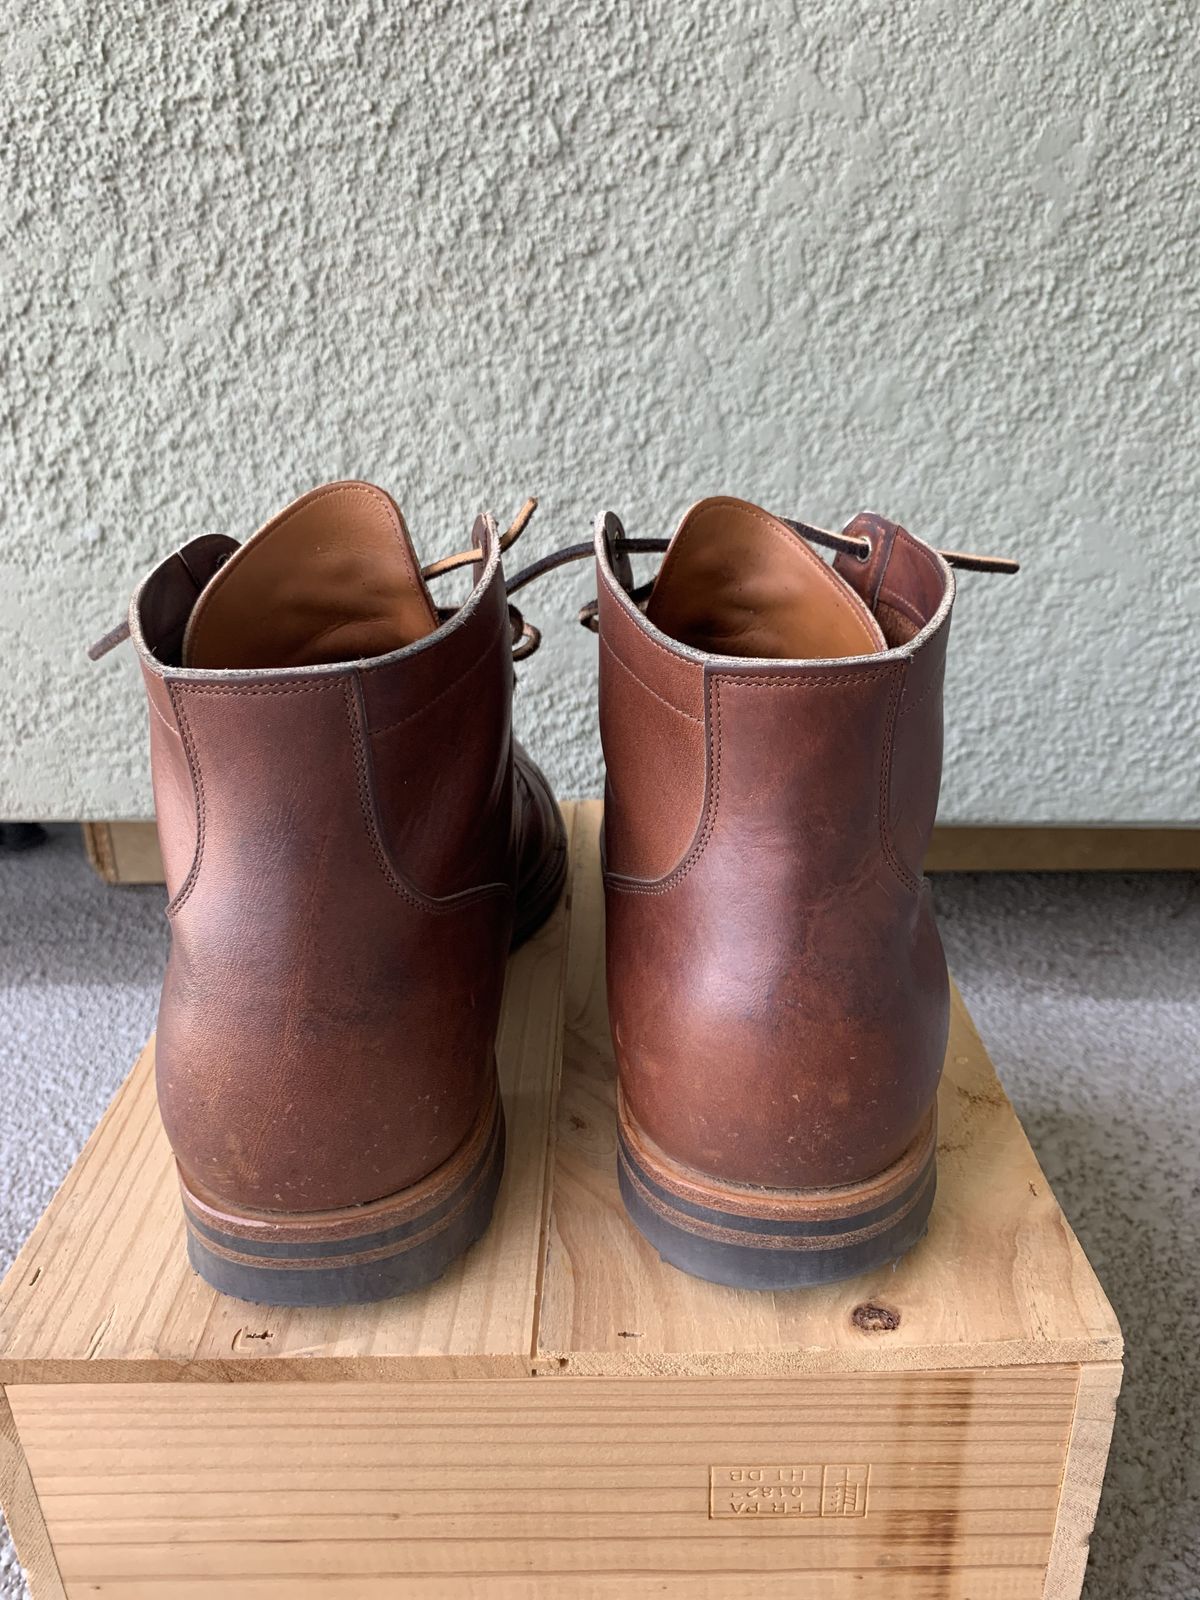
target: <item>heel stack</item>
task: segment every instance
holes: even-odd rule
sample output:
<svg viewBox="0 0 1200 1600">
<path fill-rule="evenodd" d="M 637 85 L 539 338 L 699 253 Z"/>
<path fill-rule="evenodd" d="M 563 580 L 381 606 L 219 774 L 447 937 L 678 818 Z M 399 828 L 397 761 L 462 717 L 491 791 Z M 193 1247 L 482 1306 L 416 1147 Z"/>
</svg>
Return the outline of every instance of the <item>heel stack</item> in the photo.
<svg viewBox="0 0 1200 1600">
<path fill-rule="evenodd" d="M 329 1306 L 373 1301 L 404 1293 L 434 1281 L 487 1230 L 503 1171 L 505 1140 L 503 1110 L 497 1090 L 461 1148 L 429 1177 L 401 1192 L 366 1205 L 311 1213 L 258 1212 L 232 1209 L 180 1175 L 189 1258 L 198 1275 L 219 1292 L 246 1301 L 277 1306 Z"/>
<path fill-rule="evenodd" d="M 622 1098 L 618 1108 L 618 1176 L 625 1207 L 638 1229 L 668 1263 L 693 1276 L 737 1288 L 786 1289 L 827 1284 L 861 1274 L 898 1259 L 917 1242 L 925 1230 L 936 1187 L 936 1114 L 933 1110 L 913 1143 L 896 1164 L 870 1180 L 838 1188 L 788 1190 L 726 1184 L 673 1162 L 636 1126 Z"/>
</svg>

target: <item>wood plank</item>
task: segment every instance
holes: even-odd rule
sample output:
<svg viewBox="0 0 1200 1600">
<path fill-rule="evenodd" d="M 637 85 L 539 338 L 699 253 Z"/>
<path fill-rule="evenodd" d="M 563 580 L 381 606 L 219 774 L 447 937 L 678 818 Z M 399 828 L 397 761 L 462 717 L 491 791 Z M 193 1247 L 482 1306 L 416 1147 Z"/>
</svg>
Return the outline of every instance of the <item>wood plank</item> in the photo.
<svg viewBox="0 0 1200 1600">
<path fill-rule="evenodd" d="M 1042 825 L 986 826 L 938 824 L 924 866 L 928 873 L 958 872 L 1133 871 L 1200 870 L 1200 828 L 1189 826 L 1088 826 Z M 89 859 L 100 877 L 113 884 L 143 884 L 164 882 L 155 824 L 149 821 L 84 822 L 82 826 Z"/>
<path fill-rule="evenodd" d="M 1117 1321 L 1040 1168 L 957 992 L 939 1107 L 939 1191 L 928 1235 L 900 1264 L 838 1286 L 771 1294 L 735 1290 L 700 1282 L 665 1265 L 625 1218 L 616 1180 L 614 1068 L 605 1000 L 603 894 L 597 858 L 599 803 L 578 806 L 574 845 L 574 896 L 552 1214 L 539 1323 L 538 1370 L 547 1374 L 751 1374 L 1116 1360 L 1122 1351 Z M 883 1306 L 899 1315 L 899 1326 L 888 1332 L 863 1332 L 852 1317 L 863 1304 Z"/>
<path fill-rule="evenodd" d="M 889 1590 L 908 1599 L 1038 1600 L 1054 1527 L 1062 1459 L 1076 1410 L 1077 1369 L 839 1374 L 771 1381 L 511 1380 L 308 1385 L 300 1408 L 290 1385 L 21 1385 L 12 1404 L 69 1594 L 215 1593 L 218 1582 L 241 1595 L 379 1594 L 402 1580 L 405 1595 L 548 1594 L 565 1597 L 623 1593 L 726 1597 L 735 1583 L 789 1579 L 822 1596 L 860 1593 L 863 1572 L 887 1576 Z M 786 1503 L 751 1480 L 765 1471 L 787 1479 L 789 1512 L 735 1509 Z"/>
<path fill-rule="evenodd" d="M 25 1574 L 32 1600 L 63 1600 L 64 1588 L 39 1501 L 5 1389 L 0 1388 L 0 1501 L 11 1539 Z"/>
<path fill-rule="evenodd" d="M 1174 827 L 972 826 L 938 825 L 923 867 L 927 873 L 959 872 L 1152 871 L 1200 870 L 1200 827 Z"/>
<path fill-rule="evenodd" d="M 743 1592 L 737 1580 L 751 1581 L 754 1600 L 809 1600 L 794 1573 L 753 1573 L 685 1574 L 674 1584 L 667 1578 L 636 1573 L 567 1575 L 554 1571 L 507 1576 L 466 1574 L 418 1577 L 397 1574 L 308 1576 L 299 1584 L 291 1577 L 244 1578 L 237 1584 L 236 1600 L 396 1600 L 399 1593 L 406 1600 L 730 1600 L 730 1594 Z M 889 1600 L 1031 1600 L 1041 1574 L 1017 1569 L 960 1570 L 948 1574 L 937 1564 L 923 1572 L 909 1571 L 902 1594 L 895 1584 L 888 1585 Z M 167 1590 L 159 1577 L 137 1580 L 103 1577 L 70 1587 L 69 1600 L 165 1600 L 230 1600 L 231 1591 L 225 1577 L 174 1576 Z M 864 1600 L 864 1572 L 821 1573 L 819 1600 Z M 398 1576 L 403 1576 L 403 1590 L 397 1589 Z"/>
<path fill-rule="evenodd" d="M 80 825 L 86 854 L 93 869 L 104 881 L 114 884 L 122 881 L 117 874 L 111 851 L 111 830 L 114 824 L 104 821 L 85 821 Z M 165 881 L 160 854 L 157 863 L 158 876 L 150 881 Z M 154 824 L 136 823 L 137 828 L 154 827 Z"/>
<path fill-rule="evenodd" d="M 188 1266 L 173 1161 L 157 1114 L 150 1043 L 0 1288 L 0 1382 L 195 1379 L 357 1377 L 418 1371 L 432 1375 L 529 1372 L 537 1278 L 543 1254 L 548 1123 L 558 1075 L 567 915 L 565 898 L 542 932 L 510 960 L 497 1053 L 508 1122 L 506 1171 L 492 1227 L 482 1241 L 435 1285 L 400 1299 L 341 1309 L 266 1309 L 218 1296 Z"/>
<path fill-rule="evenodd" d="M 156 827 L 153 821 L 96 821 L 82 823 L 85 846 L 90 861 L 97 873 L 108 883 L 130 885 L 160 883 L 165 881 Z"/>
<path fill-rule="evenodd" d="M 1091 1536 L 1095 1523 L 1115 1420 L 1116 1404 L 1123 1376 L 1120 1363 L 1083 1366 L 1069 1441 L 1060 1501 L 1042 1600 L 1078 1600 L 1085 1573 Z"/>
</svg>

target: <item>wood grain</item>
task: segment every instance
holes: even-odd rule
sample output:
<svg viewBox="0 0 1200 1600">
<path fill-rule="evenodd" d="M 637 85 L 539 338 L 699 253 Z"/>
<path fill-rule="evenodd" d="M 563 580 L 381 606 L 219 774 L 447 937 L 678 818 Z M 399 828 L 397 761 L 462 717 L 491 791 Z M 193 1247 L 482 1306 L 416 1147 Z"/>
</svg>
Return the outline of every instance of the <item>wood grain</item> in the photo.
<svg viewBox="0 0 1200 1600">
<path fill-rule="evenodd" d="M 1043 1174 L 957 992 L 939 1108 L 939 1187 L 929 1234 L 900 1265 L 836 1286 L 774 1294 L 730 1289 L 701 1282 L 665 1266 L 625 1218 L 615 1176 L 614 1070 L 605 1000 L 603 896 L 596 856 L 600 807 L 591 803 L 577 807 L 572 881 L 575 904 L 568 967 L 562 1094 L 559 1101 L 553 1213 L 539 1322 L 538 1370 L 548 1373 L 749 1375 L 806 1371 L 1074 1362 L 1119 1359 L 1122 1344 L 1116 1319 Z M 856 1308 L 877 1303 L 899 1315 L 899 1326 L 888 1332 L 863 1331 L 853 1319 Z"/>
<path fill-rule="evenodd" d="M 1156 871 L 1192 871 L 1200 869 L 1200 827 L 1034 826 L 936 826 L 924 866 L 925 873 L 963 872 Z"/>
<path fill-rule="evenodd" d="M 1020 1371 L 842 1375 L 774 1381 L 478 1381 L 306 1386 L 301 1415 L 287 1386 L 33 1385 L 16 1390 L 14 1408 L 70 1595 L 225 1594 L 287 1597 L 331 1592 L 422 1597 L 533 1593 L 569 1597 L 668 1593 L 723 1600 L 749 1582 L 757 1594 L 862 1595 L 867 1572 L 904 1600 L 1039 1600 L 1053 1529 L 1063 1454 L 1074 1414 L 1077 1372 L 1069 1367 Z M 864 1514 L 711 1518 L 708 1489 L 712 1465 L 847 1465 L 870 1467 Z"/>
<path fill-rule="evenodd" d="M 96 821 L 82 823 L 85 847 L 91 864 L 100 877 L 112 884 L 142 884 L 163 883 L 165 879 L 155 823 L 148 821 Z"/>
<path fill-rule="evenodd" d="M 1067 1454 L 1058 1513 L 1042 1600 L 1078 1600 L 1086 1568 L 1090 1539 L 1095 1523 L 1115 1420 L 1116 1404 L 1123 1376 L 1120 1363 L 1098 1363 L 1082 1367 Z"/>
<path fill-rule="evenodd" d="M 294 1379 L 382 1375 L 528 1374 L 546 1207 L 547 1129 L 560 1061 L 562 974 L 566 947 L 566 899 L 539 935 L 510 960 L 497 1053 L 508 1122 L 508 1156 L 494 1222 L 484 1239 L 434 1286 L 400 1299 L 344 1309 L 269 1310 L 218 1296 L 188 1267 L 174 1165 L 156 1109 L 151 1043 L 119 1093 L 0 1288 L 0 1382 Z"/>
<path fill-rule="evenodd" d="M 42 1510 L 5 1390 L 0 1387 L 0 1501 L 14 1546 L 35 1600 L 62 1600 L 64 1589 Z"/>
</svg>

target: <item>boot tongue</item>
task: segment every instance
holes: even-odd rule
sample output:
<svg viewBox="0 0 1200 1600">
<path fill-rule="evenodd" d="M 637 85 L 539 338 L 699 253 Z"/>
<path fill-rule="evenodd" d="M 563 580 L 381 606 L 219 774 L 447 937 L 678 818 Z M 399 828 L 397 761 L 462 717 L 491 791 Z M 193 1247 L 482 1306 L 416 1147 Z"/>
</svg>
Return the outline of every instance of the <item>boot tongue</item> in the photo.
<svg viewBox="0 0 1200 1600">
<path fill-rule="evenodd" d="M 686 513 L 670 544 L 646 608 L 647 618 L 669 636 L 694 648 L 713 654 L 772 659 L 829 659 L 880 653 L 887 648 L 883 633 L 862 599 L 783 522 L 754 506 L 733 498 L 701 500 Z"/>
<path fill-rule="evenodd" d="M 386 492 L 363 482 L 340 482 L 315 490 L 293 503 L 240 547 L 204 588 L 188 620 L 181 659 L 185 667 L 220 669 L 307 666 L 362 659 L 400 649 L 431 633 L 439 623 L 401 512 Z"/>
</svg>

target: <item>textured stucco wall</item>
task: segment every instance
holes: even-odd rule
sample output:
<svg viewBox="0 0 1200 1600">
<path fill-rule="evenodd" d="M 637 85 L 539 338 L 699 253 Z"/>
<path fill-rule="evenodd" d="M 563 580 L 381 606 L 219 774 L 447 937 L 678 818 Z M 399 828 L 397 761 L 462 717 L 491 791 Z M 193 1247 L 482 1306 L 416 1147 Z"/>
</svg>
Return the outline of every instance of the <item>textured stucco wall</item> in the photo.
<svg viewBox="0 0 1200 1600">
<path fill-rule="evenodd" d="M 120 616 L 132 581 L 162 553 L 199 530 L 247 532 L 296 493 L 332 476 L 363 475 L 392 487 L 429 555 L 458 547 L 479 505 L 507 514 L 532 489 L 544 506 L 520 554 L 586 536 L 596 507 L 611 504 L 635 533 L 666 532 L 691 498 L 725 490 L 819 521 L 873 507 L 940 542 L 1023 558 L 1019 580 L 963 579 L 948 693 L 947 820 L 1193 820 L 1197 818 L 1196 316 L 1197 46 L 1192 7 L 1160 3 L 806 3 L 519 3 L 162 4 L 139 0 L 3 0 L 0 206 L 2 739 L 1 816 L 147 815 L 143 716 L 131 654 L 89 668 L 81 647 Z M 571 620 L 591 581 L 580 569 L 526 596 L 548 644 L 521 675 L 519 723 L 565 793 L 595 790 L 601 773 L 594 727 L 594 641 Z"/>
</svg>

